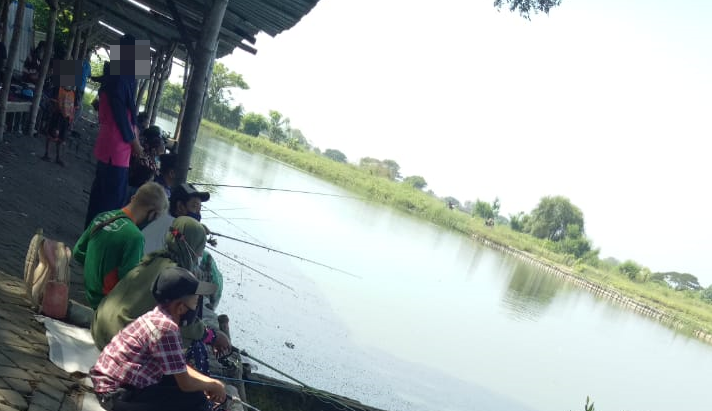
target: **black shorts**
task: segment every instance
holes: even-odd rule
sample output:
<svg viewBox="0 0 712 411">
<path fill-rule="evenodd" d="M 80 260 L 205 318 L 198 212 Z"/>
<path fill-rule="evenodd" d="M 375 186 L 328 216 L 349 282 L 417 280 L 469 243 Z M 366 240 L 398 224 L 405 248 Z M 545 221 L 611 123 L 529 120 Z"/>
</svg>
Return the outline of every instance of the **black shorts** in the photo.
<svg viewBox="0 0 712 411">
<path fill-rule="evenodd" d="M 47 126 L 47 135 L 50 140 L 57 142 L 62 142 L 66 140 L 67 135 L 69 131 L 70 122 L 66 117 L 62 116 L 59 111 L 55 111 L 52 116 Z"/>
</svg>

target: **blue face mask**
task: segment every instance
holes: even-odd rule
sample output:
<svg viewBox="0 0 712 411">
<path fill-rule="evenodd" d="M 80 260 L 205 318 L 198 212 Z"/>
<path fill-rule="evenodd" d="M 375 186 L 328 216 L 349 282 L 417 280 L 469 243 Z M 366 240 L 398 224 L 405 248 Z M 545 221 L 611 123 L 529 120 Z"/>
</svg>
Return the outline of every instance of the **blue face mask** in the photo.
<svg viewBox="0 0 712 411">
<path fill-rule="evenodd" d="M 193 218 L 199 222 L 201 221 L 201 214 L 188 211 L 186 215 Z"/>
</svg>

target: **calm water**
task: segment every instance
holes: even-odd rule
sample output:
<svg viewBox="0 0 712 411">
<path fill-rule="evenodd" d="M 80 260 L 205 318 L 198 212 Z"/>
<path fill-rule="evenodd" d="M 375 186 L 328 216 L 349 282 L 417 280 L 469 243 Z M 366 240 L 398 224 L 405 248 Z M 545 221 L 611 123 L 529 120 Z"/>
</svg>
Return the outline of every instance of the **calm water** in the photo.
<svg viewBox="0 0 712 411">
<path fill-rule="evenodd" d="M 234 344 L 308 384 L 393 411 L 492 410 L 580 410 L 588 394 L 602 411 L 668 410 L 709 411 L 707 370 L 712 369 L 712 347 L 680 335 L 648 319 L 622 309 L 466 238 L 375 204 L 342 198 L 230 188 L 209 188 L 213 195 L 203 211 L 204 222 L 215 231 L 293 253 L 354 273 L 360 278 L 221 238 L 217 249 L 287 285 L 283 286 L 213 252 L 225 276 L 225 291 L 218 311 L 230 313 Z M 198 139 L 190 179 L 195 182 L 272 187 L 350 195 L 339 188 L 267 158 L 243 152 L 204 133 Z"/>
</svg>

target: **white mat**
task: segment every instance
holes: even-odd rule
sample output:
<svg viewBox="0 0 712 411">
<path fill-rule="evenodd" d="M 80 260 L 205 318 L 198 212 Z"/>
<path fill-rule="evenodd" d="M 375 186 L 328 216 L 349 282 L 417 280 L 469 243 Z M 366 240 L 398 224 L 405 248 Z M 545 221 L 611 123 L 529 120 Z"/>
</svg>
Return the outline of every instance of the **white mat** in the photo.
<svg viewBox="0 0 712 411">
<path fill-rule="evenodd" d="M 56 365 L 69 373 L 78 372 L 88 374 L 90 369 L 96 362 L 99 355 L 99 351 L 95 346 L 89 330 L 71 325 L 48 317 L 38 315 L 34 317 L 40 322 L 44 324 L 49 347 L 49 359 Z"/>
</svg>

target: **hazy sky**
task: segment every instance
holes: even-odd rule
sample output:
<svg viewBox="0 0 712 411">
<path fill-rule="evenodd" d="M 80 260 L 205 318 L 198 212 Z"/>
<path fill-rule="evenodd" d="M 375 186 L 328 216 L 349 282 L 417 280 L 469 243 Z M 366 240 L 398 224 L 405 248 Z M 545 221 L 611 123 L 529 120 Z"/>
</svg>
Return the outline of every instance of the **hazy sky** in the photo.
<svg viewBox="0 0 712 411">
<path fill-rule="evenodd" d="M 238 50 L 221 61 L 243 76 L 252 89 L 235 94 L 247 110 L 266 114 L 270 108 L 282 112 L 315 146 L 341 149 L 353 163 L 363 156 L 396 159 L 404 175 L 421 174 L 439 196 L 452 195 L 462 201 L 501 198 L 503 214 L 532 210 L 543 195 L 565 195 L 584 212 L 587 233 L 604 256 L 634 260 L 656 271 L 683 271 L 697 275 L 705 286 L 712 282 L 711 239 L 708 150 L 712 115 L 712 57 L 712 1 L 566 0 L 548 16 L 536 15 L 529 21 L 507 11 L 496 12 L 490 0 L 323 0 L 294 28 L 276 37 L 258 36 L 256 56 Z"/>
</svg>

